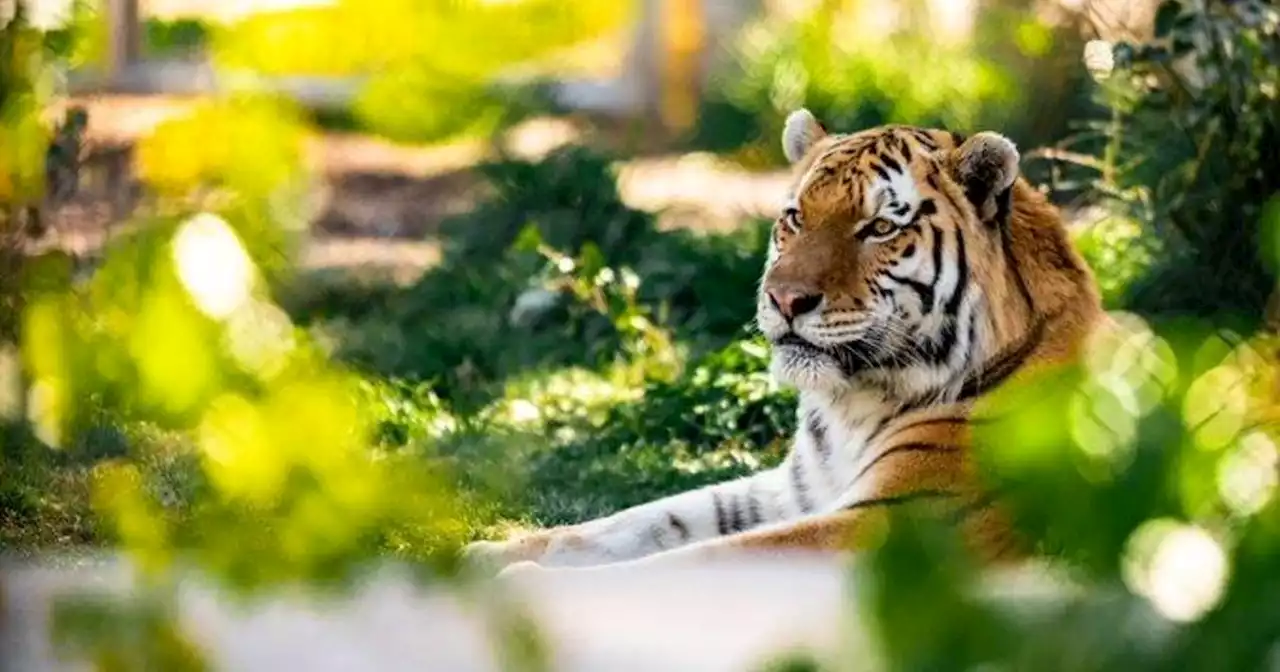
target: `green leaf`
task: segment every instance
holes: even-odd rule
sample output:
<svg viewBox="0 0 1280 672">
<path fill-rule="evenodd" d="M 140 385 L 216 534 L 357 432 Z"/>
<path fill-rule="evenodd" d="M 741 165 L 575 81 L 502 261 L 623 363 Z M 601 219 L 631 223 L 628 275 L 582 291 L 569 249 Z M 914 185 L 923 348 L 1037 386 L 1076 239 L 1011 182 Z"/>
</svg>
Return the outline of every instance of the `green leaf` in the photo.
<svg viewBox="0 0 1280 672">
<path fill-rule="evenodd" d="M 1155 38 L 1161 38 L 1166 37 L 1171 31 L 1182 9 L 1182 3 L 1178 0 L 1165 0 L 1159 7 L 1156 13 L 1155 20 Z"/>
</svg>

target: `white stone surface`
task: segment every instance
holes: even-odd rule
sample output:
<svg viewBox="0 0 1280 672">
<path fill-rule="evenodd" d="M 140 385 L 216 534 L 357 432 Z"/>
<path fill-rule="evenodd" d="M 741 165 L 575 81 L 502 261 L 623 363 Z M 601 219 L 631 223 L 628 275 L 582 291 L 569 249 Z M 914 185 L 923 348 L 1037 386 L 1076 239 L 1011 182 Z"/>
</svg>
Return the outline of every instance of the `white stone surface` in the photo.
<svg viewBox="0 0 1280 672">
<path fill-rule="evenodd" d="M 842 639 L 843 567 L 828 556 L 737 560 L 692 568 L 545 576 L 509 585 L 487 584 L 487 597 L 521 596 L 551 649 L 555 671 L 697 670 L 704 672 L 756 669 L 764 659 L 798 647 L 831 652 Z M 179 611 L 184 631 L 201 646 L 214 669 L 248 672 L 290 670 L 317 672 L 361 670 L 432 670 L 468 672 L 499 670 L 485 608 L 448 588 L 416 585 L 391 569 L 375 576 L 348 598 L 327 599 L 283 592 L 243 607 L 195 575 L 180 585 Z M 79 662 L 58 659 L 49 641 L 48 614 L 55 596 L 79 589 L 127 590 L 132 578 L 127 564 L 116 558 L 102 558 L 76 564 L 10 566 L 0 574 L 0 650 L 9 670 L 28 672 L 89 669 Z"/>
</svg>

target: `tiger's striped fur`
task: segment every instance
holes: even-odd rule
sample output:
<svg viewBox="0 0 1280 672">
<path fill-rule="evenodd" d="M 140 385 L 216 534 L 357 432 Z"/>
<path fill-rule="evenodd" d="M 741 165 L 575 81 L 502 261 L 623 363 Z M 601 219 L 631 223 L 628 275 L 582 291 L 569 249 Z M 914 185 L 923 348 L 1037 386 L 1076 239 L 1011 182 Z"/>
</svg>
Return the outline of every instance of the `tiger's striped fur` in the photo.
<svg viewBox="0 0 1280 672">
<path fill-rule="evenodd" d="M 877 535 L 879 521 L 893 506 L 910 501 L 933 501 L 953 512 L 977 553 L 990 561 L 1019 557 L 1020 550 L 995 501 L 981 492 L 969 449 L 972 403 L 1009 378 L 1036 365 L 1074 356 L 1104 316 L 1091 274 L 1072 247 L 1057 211 L 1018 175 L 1018 152 L 1009 140 L 987 131 L 966 139 L 950 132 L 892 125 L 846 135 L 828 134 L 806 110 L 790 115 L 782 142 L 797 176 L 775 229 L 757 299 L 757 323 L 773 345 L 772 374 L 799 389 L 798 428 L 791 451 L 780 466 L 751 476 L 658 500 L 595 521 L 538 532 L 503 542 L 478 542 L 467 548 L 468 557 L 501 565 L 529 561 L 545 566 L 583 566 L 702 557 L 739 548 L 855 549 Z"/>
</svg>

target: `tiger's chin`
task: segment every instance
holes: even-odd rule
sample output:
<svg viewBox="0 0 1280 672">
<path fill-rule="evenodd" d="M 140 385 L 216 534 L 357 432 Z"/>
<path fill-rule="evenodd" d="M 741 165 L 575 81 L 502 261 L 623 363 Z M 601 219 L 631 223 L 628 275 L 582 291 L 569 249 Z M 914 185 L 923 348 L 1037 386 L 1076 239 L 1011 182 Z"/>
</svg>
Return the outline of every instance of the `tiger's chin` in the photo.
<svg viewBox="0 0 1280 672">
<path fill-rule="evenodd" d="M 821 351 L 811 346 L 788 344 L 774 344 L 770 366 L 770 373 L 780 385 L 790 386 L 804 392 L 827 393 L 834 394 L 848 389 L 853 384 L 846 372 L 832 355 Z"/>
</svg>

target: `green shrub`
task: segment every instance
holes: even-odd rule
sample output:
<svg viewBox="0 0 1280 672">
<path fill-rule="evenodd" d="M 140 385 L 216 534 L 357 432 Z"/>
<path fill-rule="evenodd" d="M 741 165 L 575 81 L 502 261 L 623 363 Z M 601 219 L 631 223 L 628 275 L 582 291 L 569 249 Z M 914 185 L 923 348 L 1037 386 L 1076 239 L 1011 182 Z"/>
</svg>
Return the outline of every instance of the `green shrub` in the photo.
<svg viewBox="0 0 1280 672">
<path fill-rule="evenodd" d="M 611 159 L 597 152 L 574 145 L 554 152 L 539 163 L 505 159 L 480 167 L 492 191 L 474 210 L 442 224 L 443 261 L 408 289 L 315 294 L 291 302 L 298 320 L 312 320 L 336 344 L 340 355 L 374 372 L 436 382 L 438 392 L 450 402 L 473 408 L 494 398 L 502 380 L 525 371 L 572 365 L 599 368 L 613 364 L 629 338 L 623 326 L 637 316 L 673 331 L 674 337 L 697 353 L 716 349 L 740 335 L 754 313 L 753 295 L 767 242 L 767 222 L 751 222 L 732 235 L 704 235 L 686 231 L 658 231 L 653 215 L 627 207 L 618 193 Z M 567 301 L 573 294 L 600 293 L 599 300 Z"/>
<path fill-rule="evenodd" d="M 1271 2 L 1162 2 L 1151 42 L 1090 51 L 1090 64 L 1100 76 L 1109 118 L 1085 125 L 1083 147 L 1100 155 L 1077 161 L 1085 185 L 1112 208 L 1110 217 L 1078 238 L 1110 305 L 1153 315 L 1152 329 L 1131 316 L 1120 319 L 1126 335 L 1109 346 L 1094 344 L 1083 362 L 1009 385 L 979 406 L 974 439 L 982 472 L 1011 509 L 1022 539 L 1063 572 L 1050 584 L 1032 582 L 992 596 L 973 597 L 981 576 L 954 534 L 903 510 L 885 541 L 860 568 L 860 608 L 872 619 L 867 634 L 877 669 L 1197 670 L 1265 669 L 1276 661 L 1280 501 L 1276 496 L 1277 451 L 1275 338 L 1241 336 L 1253 332 L 1275 280 L 1269 268 L 1280 211 L 1275 209 L 1280 111 L 1275 99 L 1280 69 L 1280 13 Z"/>
<path fill-rule="evenodd" d="M 1092 125 L 1106 142 L 1097 160 L 1085 162 L 1093 192 L 1118 209 L 1118 216 L 1142 223 L 1144 235 L 1118 247 L 1114 254 L 1143 256 L 1155 251 L 1148 270 L 1134 279 L 1117 303 L 1145 313 L 1189 313 L 1207 316 L 1233 313 L 1255 324 L 1274 283 L 1267 256 L 1272 248 L 1262 232 L 1264 205 L 1280 188 L 1280 56 L 1280 14 L 1272 2 L 1162 2 L 1151 42 L 1115 44 L 1110 52 L 1098 51 L 1102 100 L 1107 103 L 1111 118 Z"/>
<path fill-rule="evenodd" d="M 723 151 L 745 149 L 756 161 L 776 165 L 783 162 L 777 141 L 785 115 L 803 105 L 831 128 L 855 130 L 890 123 L 906 123 L 969 132 L 983 128 L 997 129 L 1023 143 L 1048 141 L 1061 131 L 1083 80 L 1074 57 L 1066 68 L 1061 53 L 1074 53 L 1072 26 L 1052 27 L 1039 21 L 1022 2 L 987 2 L 975 9 L 977 20 L 973 35 L 956 43 L 941 39 L 931 32 L 927 10 L 920 2 L 899 3 L 907 20 L 887 34 L 859 25 L 866 3 L 855 0 L 820 1 L 796 20 L 767 16 L 747 28 L 734 45 L 732 65 L 713 80 L 693 142 L 697 146 Z"/>
</svg>

